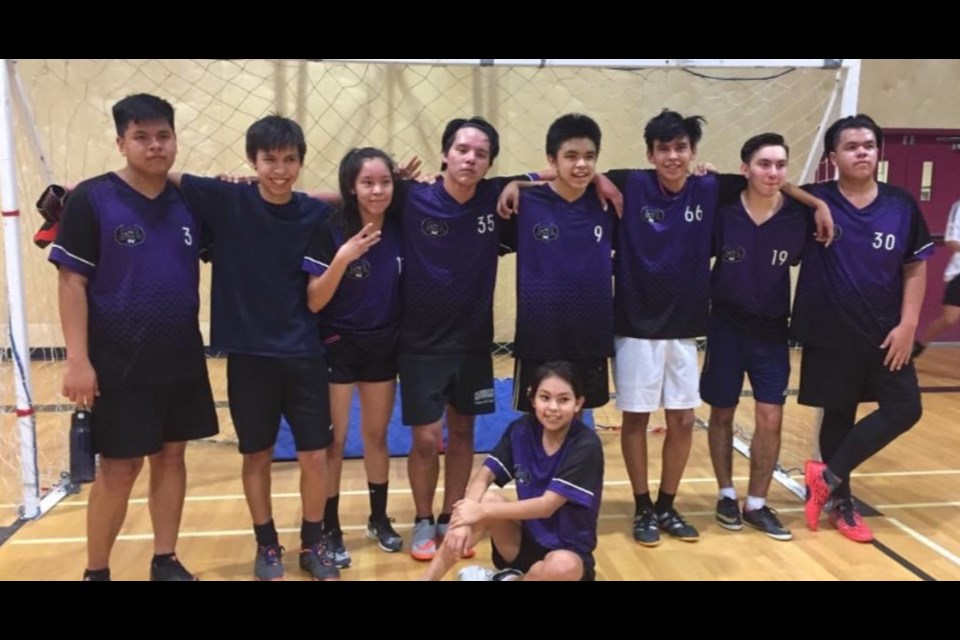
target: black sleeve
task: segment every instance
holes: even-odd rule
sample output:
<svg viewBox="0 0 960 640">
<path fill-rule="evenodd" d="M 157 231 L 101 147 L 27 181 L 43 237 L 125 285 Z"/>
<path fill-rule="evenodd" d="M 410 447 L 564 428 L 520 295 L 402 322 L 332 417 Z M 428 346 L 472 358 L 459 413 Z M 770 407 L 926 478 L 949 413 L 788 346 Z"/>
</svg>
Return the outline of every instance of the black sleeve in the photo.
<svg viewBox="0 0 960 640">
<path fill-rule="evenodd" d="M 502 487 L 513 479 L 512 474 L 514 466 L 512 444 L 512 435 L 513 431 L 524 418 L 520 418 L 507 427 L 497 444 L 489 454 L 484 464 L 495 474 L 495 481 L 498 486 Z"/>
<path fill-rule="evenodd" d="M 564 459 L 559 465 L 552 481 L 560 481 L 564 487 L 559 493 L 578 503 L 588 507 L 593 497 L 592 493 L 595 488 L 602 485 L 604 466 L 602 444 L 596 434 L 591 431 L 581 435 L 567 453 Z"/>
<path fill-rule="evenodd" d="M 721 205 L 728 202 L 736 201 L 740 194 L 747 186 L 747 181 L 744 176 L 737 174 L 717 174 L 719 189 L 718 201 Z"/>
<path fill-rule="evenodd" d="M 60 249 L 50 255 L 56 265 L 62 264 L 83 275 L 89 275 L 96 268 L 100 253 L 100 226 L 98 218 L 91 202 L 86 184 L 81 183 L 73 192 L 67 202 L 60 221 L 54 247 Z"/>
<path fill-rule="evenodd" d="M 186 174 L 182 174 L 180 182 L 180 190 L 190 209 L 207 224 L 209 233 L 213 236 L 220 225 L 221 212 L 227 209 L 223 205 L 228 199 L 230 190 L 243 187 L 244 185 L 229 183 L 216 178 L 207 178 Z"/>
<path fill-rule="evenodd" d="M 321 223 L 316 228 L 308 244 L 304 258 L 303 266 L 304 270 L 313 275 L 322 275 L 329 267 L 339 248 L 329 223 Z"/>
<path fill-rule="evenodd" d="M 507 220 L 498 218 L 497 223 L 499 227 L 500 244 L 498 253 L 499 257 L 517 251 L 517 215 L 513 215 Z"/>
<path fill-rule="evenodd" d="M 908 239 L 907 250 L 905 253 L 904 262 L 909 263 L 927 257 L 920 254 L 925 251 L 932 251 L 933 242 L 929 230 L 922 212 L 913 196 L 906 192 L 903 195 L 908 198 L 911 214 L 911 225 Z"/>
<path fill-rule="evenodd" d="M 614 183 L 614 184 L 621 193 L 625 191 L 628 177 L 632 170 L 620 169 L 606 171 L 604 175 Z"/>
<path fill-rule="evenodd" d="M 499 196 L 503 189 L 511 182 L 516 181 L 529 182 L 530 178 L 529 175 L 523 174 L 517 175 L 485 179 L 489 184 L 491 189 Z"/>
</svg>

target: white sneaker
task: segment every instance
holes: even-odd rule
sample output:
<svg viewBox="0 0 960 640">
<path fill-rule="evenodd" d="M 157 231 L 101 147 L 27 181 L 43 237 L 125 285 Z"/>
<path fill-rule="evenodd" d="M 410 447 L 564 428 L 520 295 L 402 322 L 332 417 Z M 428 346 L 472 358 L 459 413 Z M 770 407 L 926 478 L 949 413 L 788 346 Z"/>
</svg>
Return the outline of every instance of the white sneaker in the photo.
<svg viewBox="0 0 960 640">
<path fill-rule="evenodd" d="M 492 581 L 495 571 L 478 565 L 471 565 L 461 570 L 458 574 L 457 579 L 460 581 Z"/>
</svg>

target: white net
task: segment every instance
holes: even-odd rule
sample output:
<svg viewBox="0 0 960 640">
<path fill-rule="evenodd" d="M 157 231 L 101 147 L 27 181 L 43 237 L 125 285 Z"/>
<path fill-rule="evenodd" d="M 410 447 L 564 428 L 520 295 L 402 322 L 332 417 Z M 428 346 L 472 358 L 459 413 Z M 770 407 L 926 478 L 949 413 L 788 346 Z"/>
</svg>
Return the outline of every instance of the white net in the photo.
<svg viewBox="0 0 960 640">
<path fill-rule="evenodd" d="M 415 153 L 426 159 L 429 172 L 439 170 L 441 133 L 446 121 L 454 117 L 485 116 L 501 131 L 501 151 L 492 172 L 503 176 L 545 167 L 544 140 L 547 127 L 558 115 L 574 111 L 589 114 L 599 122 L 604 133 L 600 169 L 646 167 L 642 125 L 665 106 L 685 114 L 703 114 L 708 121 L 698 157 L 727 172 L 739 167 L 739 147 L 747 137 L 767 130 L 784 134 L 792 147 L 792 179 L 799 182 L 804 161 L 819 139 L 819 128 L 838 82 L 838 71 L 811 68 L 698 68 L 696 72 L 677 68 L 623 69 L 588 67 L 498 67 L 252 60 L 20 60 L 15 68 L 26 99 L 33 107 L 33 119 L 17 118 L 15 137 L 23 218 L 23 265 L 38 433 L 41 486 L 56 484 L 65 465 L 68 410 L 59 396 L 62 337 L 59 327 L 55 272 L 29 238 L 42 221 L 31 209 L 47 180 L 37 147 L 41 148 L 55 182 L 74 182 L 121 166 L 109 107 L 130 93 L 149 92 L 168 99 L 175 107 L 180 150 L 175 169 L 204 175 L 245 172 L 244 133 L 253 121 L 273 111 L 295 118 L 307 133 L 308 152 L 299 187 L 335 189 L 338 161 L 351 146 L 378 145 L 400 159 Z M 15 505 L 20 488 L 13 396 L 13 377 L 7 348 L 0 369 L 4 413 L 0 434 L 0 505 Z M 510 256 L 502 260 L 495 305 L 495 337 L 502 356 L 509 353 L 514 321 L 514 264 Z M 210 363 L 216 398 L 226 404 L 222 366 Z M 201 321 L 207 335 L 209 270 L 204 268 Z M 231 441 L 235 435 L 226 410 L 221 410 L 222 439 Z M 7 319 L 5 295 L 1 317 Z"/>
</svg>

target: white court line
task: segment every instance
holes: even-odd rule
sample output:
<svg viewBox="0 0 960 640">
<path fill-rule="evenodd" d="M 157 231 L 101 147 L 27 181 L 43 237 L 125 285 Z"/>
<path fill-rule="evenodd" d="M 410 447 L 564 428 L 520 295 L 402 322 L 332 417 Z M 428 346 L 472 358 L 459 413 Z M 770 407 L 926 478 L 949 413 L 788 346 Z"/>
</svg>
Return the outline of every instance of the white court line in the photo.
<svg viewBox="0 0 960 640">
<path fill-rule="evenodd" d="M 853 473 L 851 477 L 860 478 L 885 477 L 960 475 L 960 470 L 925 470 L 923 471 L 909 471 Z M 201 502 L 239 500 L 245 500 L 244 494 L 221 494 L 212 495 L 186 496 L 186 502 Z M 682 484 L 716 483 L 715 477 L 705 478 L 685 478 L 681 480 Z M 299 499 L 299 492 L 272 493 L 273 499 Z M 65 501 L 60 504 L 58 508 L 87 506 L 87 501 L 83 500 Z M 604 487 L 612 487 L 629 486 L 629 480 L 610 480 L 604 482 Z M 340 496 L 366 496 L 370 492 L 362 490 L 354 490 L 342 491 Z M 397 488 L 388 490 L 388 494 L 397 494 L 410 495 L 410 488 Z M 147 498 L 137 498 L 129 500 L 128 504 L 147 504 Z M 744 482 L 749 480 L 749 476 L 737 476 L 732 479 L 736 482 Z M 0 504 L 0 508 L 15 508 L 20 505 L 6 504 Z M 650 480 L 649 485 L 659 485 L 659 480 Z M 438 486 L 436 490 L 439 494 L 444 491 L 443 486 Z"/>
<path fill-rule="evenodd" d="M 15 537 L 7 541 L 7 545 L 37 545 L 75 543 L 84 543 L 87 538 L 80 536 L 68 537 L 21 539 Z M 250 536 L 252 531 L 248 528 L 243 529 L 206 531 L 181 531 L 178 538 L 198 538 L 240 536 Z M 960 502 L 911 503 L 883 505 L 886 509 L 900 509 L 960 506 Z M 951 560 L 958 558 L 929 541 L 892 518 L 886 518 L 897 526 L 913 535 L 932 548 L 941 549 Z M 147 534 L 122 534 L 118 536 L 117 541 L 152 541 L 153 533 Z M 683 515 L 691 517 L 713 517 L 715 513 L 713 509 L 700 511 L 685 511 Z M 630 520 L 633 516 L 625 514 L 600 514 L 599 520 Z M 346 532 L 361 532 L 366 530 L 366 525 L 345 525 L 340 528 Z M 803 511 L 803 506 L 778 508 L 778 513 L 797 513 Z M 299 533 L 299 528 L 289 527 L 287 528 L 278 528 L 278 533 Z M 398 530 L 412 529 L 412 523 L 397 523 L 393 526 Z"/>
<path fill-rule="evenodd" d="M 921 543 L 952 562 L 956 565 L 960 566 L 960 557 L 959 557 L 930 539 L 902 523 L 894 518 L 886 518 L 889 522 L 909 535 Z"/>
</svg>

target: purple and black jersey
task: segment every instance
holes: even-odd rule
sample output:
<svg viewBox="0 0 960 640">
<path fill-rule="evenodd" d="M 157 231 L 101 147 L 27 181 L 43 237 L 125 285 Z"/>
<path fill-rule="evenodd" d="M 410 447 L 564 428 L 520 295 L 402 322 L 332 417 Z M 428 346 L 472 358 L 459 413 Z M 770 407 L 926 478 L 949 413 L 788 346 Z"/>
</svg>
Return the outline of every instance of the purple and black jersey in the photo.
<svg viewBox="0 0 960 640">
<path fill-rule="evenodd" d="M 266 202 L 260 195 L 257 185 L 232 184 L 220 180 L 184 175 L 181 180 L 181 190 L 195 212 L 204 219 L 212 234 L 213 278 L 211 300 L 211 346 L 219 351 L 273 357 L 312 357 L 322 352 L 316 317 L 308 308 L 306 300 L 307 273 L 301 269 L 308 245 L 316 230 L 332 211 L 330 206 L 297 192 L 288 203 L 277 205 Z"/>
<path fill-rule="evenodd" d="M 206 374 L 203 346 L 198 320 L 199 304 L 199 251 L 203 243 L 199 220 L 194 216 L 178 190 L 170 184 L 153 200 L 132 188 L 116 174 L 109 173 L 80 183 L 69 200 L 48 260 L 87 278 L 88 322 L 88 352 L 101 388 L 112 388 L 169 383 Z"/>
<path fill-rule="evenodd" d="M 616 226 L 614 272 L 614 329 L 617 336 L 651 339 L 676 339 L 706 335 L 710 293 L 710 263 L 713 227 L 718 202 L 727 200 L 744 189 L 747 183 L 742 176 L 709 174 L 704 176 L 690 176 L 679 193 L 669 193 L 661 185 L 654 170 L 615 170 L 606 174 L 618 187 L 624 195 L 624 214 Z"/>
<path fill-rule="evenodd" d="M 517 261 L 517 309 L 515 353 L 518 358 L 549 360 L 558 359 L 606 358 L 613 355 L 613 295 L 611 254 L 614 215 L 603 211 L 592 184 L 577 201 L 569 202 L 556 193 L 548 184 L 522 190 L 519 203 L 520 213 L 515 218 Z"/>
<path fill-rule="evenodd" d="M 836 181 L 804 186 L 809 192 L 828 203 L 835 225 L 835 239 L 829 248 L 817 243 L 808 243 L 804 251 L 797 287 L 792 320 L 793 337 L 803 343 L 829 349 L 875 353 L 891 330 L 900 323 L 903 294 L 903 268 L 905 264 L 929 258 L 933 252 L 933 243 L 921 212 L 912 196 L 900 188 L 879 182 L 877 199 L 861 210 L 843 196 Z"/>
<path fill-rule="evenodd" d="M 496 212 L 497 200 L 503 187 L 512 177 L 480 181 L 472 199 L 461 205 L 444 188 L 441 180 L 431 185 L 411 183 L 403 205 L 401 218 L 404 264 L 404 273 L 401 284 L 403 305 L 401 325 L 401 352 L 435 354 L 490 350 L 493 337 L 493 298 L 500 246 L 501 221 Z"/>
<path fill-rule="evenodd" d="M 549 490 L 564 497 L 568 500 L 548 518 L 525 520 L 524 525 L 542 547 L 553 550 L 571 550 L 583 556 L 590 556 L 597 545 L 597 527 L 603 487 L 604 462 L 602 444 L 596 433 L 578 420 L 574 420 L 564 442 L 556 453 L 548 455 L 542 445 L 543 428 L 532 414 L 526 414 L 510 424 L 494 449 L 483 463 L 494 474 L 496 484 L 501 487 L 514 480 L 519 500 L 538 498 Z"/>
<path fill-rule="evenodd" d="M 398 324 L 400 317 L 400 278 L 402 269 L 401 242 L 398 229 L 390 220 L 386 220 L 381 230 L 381 240 L 370 248 L 362 257 L 349 264 L 332 298 L 319 314 L 320 323 L 324 326 L 343 331 L 361 333 Z M 332 217 L 317 229 L 302 263 L 303 270 L 312 275 L 319 276 L 326 272 L 340 247 L 348 240 L 342 227 Z"/>
<path fill-rule="evenodd" d="M 781 208 L 762 224 L 758 225 L 751 218 L 739 197 L 720 207 L 714 229 L 714 253 L 716 260 L 712 271 L 711 294 L 711 313 L 728 319 L 732 324 L 756 337 L 783 340 L 788 339 L 788 321 L 790 310 L 790 267 L 798 263 L 805 244 L 813 235 L 812 214 L 809 209 L 785 195 Z"/>
</svg>

